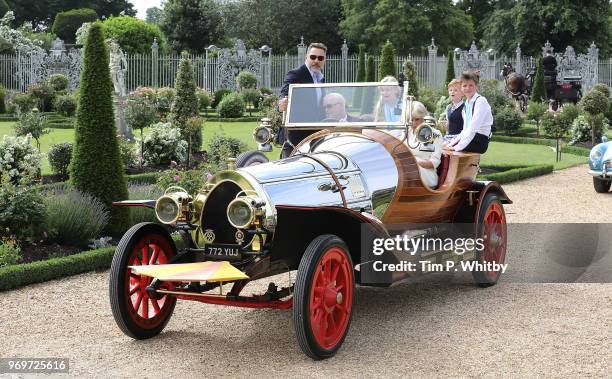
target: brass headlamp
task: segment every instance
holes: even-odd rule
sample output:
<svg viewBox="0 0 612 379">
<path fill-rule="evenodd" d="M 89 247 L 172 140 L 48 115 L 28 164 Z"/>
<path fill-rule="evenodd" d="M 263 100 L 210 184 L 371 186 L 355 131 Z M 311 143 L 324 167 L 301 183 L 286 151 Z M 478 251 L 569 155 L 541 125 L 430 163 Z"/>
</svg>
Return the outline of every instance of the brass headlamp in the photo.
<svg viewBox="0 0 612 379">
<path fill-rule="evenodd" d="M 164 224 L 174 224 L 180 220 L 186 220 L 190 219 L 189 215 L 190 211 L 189 205 L 192 200 L 192 198 L 183 187 L 173 186 L 166 189 L 165 194 L 156 201 L 155 208 L 155 213 L 158 220 Z"/>
</svg>

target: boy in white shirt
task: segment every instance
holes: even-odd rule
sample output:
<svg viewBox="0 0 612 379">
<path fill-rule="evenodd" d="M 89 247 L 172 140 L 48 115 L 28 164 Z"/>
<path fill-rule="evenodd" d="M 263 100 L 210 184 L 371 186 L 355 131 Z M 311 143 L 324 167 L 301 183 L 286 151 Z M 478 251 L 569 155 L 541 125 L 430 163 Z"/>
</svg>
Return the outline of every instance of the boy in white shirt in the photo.
<svg viewBox="0 0 612 379">
<path fill-rule="evenodd" d="M 462 132 L 444 147 L 448 150 L 468 152 L 473 152 L 482 154 L 487 151 L 493 120 L 491 109 L 487 99 L 477 93 L 479 81 L 479 75 L 473 72 L 463 72 L 460 78 L 462 91 L 466 97 L 463 114 L 464 118 L 464 126 Z"/>
</svg>

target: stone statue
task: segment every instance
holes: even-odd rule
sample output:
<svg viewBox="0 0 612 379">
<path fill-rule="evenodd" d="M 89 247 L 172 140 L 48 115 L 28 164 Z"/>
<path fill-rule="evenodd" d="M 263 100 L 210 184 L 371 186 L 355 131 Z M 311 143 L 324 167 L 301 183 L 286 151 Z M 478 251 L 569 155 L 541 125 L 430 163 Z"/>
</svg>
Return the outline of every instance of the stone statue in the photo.
<svg viewBox="0 0 612 379">
<path fill-rule="evenodd" d="M 114 90 L 117 95 L 121 97 L 127 96 L 125 77 L 127 70 L 127 61 L 125 56 L 119 45 L 115 40 L 111 40 L 110 45 L 111 49 L 110 54 L 110 63 L 109 63 L 112 82 L 113 82 Z"/>
<path fill-rule="evenodd" d="M 115 122 L 118 135 L 130 141 L 134 139 L 131 129 L 125 120 L 123 109 L 127 101 L 126 74 L 128 65 L 126 58 L 118 43 L 114 40 L 110 40 L 110 60 L 109 65 L 111 77 L 113 83 L 114 89 L 113 104 L 114 108 Z"/>
</svg>

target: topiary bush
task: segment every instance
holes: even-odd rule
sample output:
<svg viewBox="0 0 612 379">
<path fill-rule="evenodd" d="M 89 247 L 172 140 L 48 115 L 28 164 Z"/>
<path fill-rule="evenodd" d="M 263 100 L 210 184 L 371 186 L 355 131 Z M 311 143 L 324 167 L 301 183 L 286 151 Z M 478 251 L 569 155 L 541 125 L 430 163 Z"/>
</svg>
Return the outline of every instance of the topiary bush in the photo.
<svg viewBox="0 0 612 379">
<path fill-rule="evenodd" d="M 213 99 L 211 105 L 212 108 L 216 109 L 221 101 L 224 97 L 232 92 L 231 90 L 224 88 L 220 88 L 216 90 L 215 89 Z"/>
<path fill-rule="evenodd" d="M 182 162 L 186 159 L 187 147 L 187 142 L 183 139 L 179 128 L 169 123 L 158 123 L 151 126 L 149 133 L 144 140 L 144 154 L 141 154 L 140 145 L 136 155 L 143 157 L 144 164 L 149 166 L 166 165 L 173 161 Z"/>
<path fill-rule="evenodd" d="M 448 51 L 448 56 L 446 70 L 446 74 L 444 86 L 447 87 L 450 82 L 454 79 L 456 78 L 456 76 L 454 66 L 454 52 L 451 50 Z"/>
<path fill-rule="evenodd" d="M 262 95 L 263 96 L 271 95 L 275 93 L 269 88 L 267 87 L 260 87 L 259 91 Z"/>
<path fill-rule="evenodd" d="M 57 13 L 54 20 L 52 28 L 52 32 L 67 43 L 74 43 L 76 38 L 76 31 L 80 28 L 83 23 L 92 22 L 98 19 L 98 16 L 95 10 L 88 8 L 81 8 L 79 9 L 72 9 Z"/>
<path fill-rule="evenodd" d="M 20 185 L 15 185 L 7 181 L 3 181 L 0 187 L 0 237 L 14 237 L 21 241 L 32 239 L 37 233 L 37 228 L 43 219 L 45 208 L 41 194 L 36 187 Z"/>
<path fill-rule="evenodd" d="M 261 95 L 259 91 L 255 89 L 248 88 L 243 90 L 242 89 L 241 94 L 243 99 L 246 104 L 250 104 L 255 108 L 259 108 L 259 106 L 261 99 Z"/>
<path fill-rule="evenodd" d="M 279 99 L 280 98 L 276 95 L 264 95 L 261 100 L 259 105 L 261 109 L 265 111 L 265 110 L 274 108 L 275 112 L 276 110 L 277 103 Z"/>
<path fill-rule="evenodd" d="M 70 117 L 74 116 L 77 107 L 77 103 L 76 99 L 72 96 L 68 94 L 64 95 L 60 95 L 55 98 L 54 103 L 54 109 L 63 116 Z"/>
<path fill-rule="evenodd" d="M 219 166 L 224 166 L 227 162 L 227 158 L 231 157 L 236 158 L 241 152 L 245 151 L 247 147 L 243 142 L 236 138 L 222 135 L 215 135 L 210 141 L 208 145 L 208 160 L 212 163 Z"/>
<path fill-rule="evenodd" d="M 592 90 L 596 90 L 601 92 L 608 98 L 610 98 L 610 89 L 607 84 L 603 83 L 597 83 L 597 84 L 593 86 Z"/>
<path fill-rule="evenodd" d="M 59 175 L 66 179 L 68 178 L 68 170 L 72 155 L 73 147 L 73 143 L 65 142 L 51 145 L 48 152 L 48 160 L 51 167 L 54 173 Z"/>
<path fill-rule="evenodd" d="M 542 58 L 538 59 L 536 73 L 534 78 L 533 87 L 530 96 L 530 100 L 537 102 L 543 102 L 547 100 L 547 97 L 544 80 L 543 65 Z"/>
<path fill-rule="evenodd" d="M 494 121 L 493 125 L 496 131 L 500 131 L 508 134 L 512 134 L 518 130 L 522 126 L 523 119 L 520 113 L 516 111 L 515 107 L 504 107 L 499 110 L 494 116 Z"/>
<path fill-rule="evenodd" d="M 136 98 L 129 97 L 124 109 L 125 122 L 134 130 L 140 130 L 142 135 L 142 129 L 147 127 L 156 122 L 156 109 L 152 103 L 140 97 L 134 97 Z"/>
<path fill-rule="evenodd" d="M 158 89 L 156 93 L 155 104 L 156 110 L 158 113 L 158 119 L 165 119 L 168 114 L 170 113 L 172 105 L 174 101 L 175 95 L 175 89 L 168 87 L 163 87 Z"/>
<path fill-rule="evenodd" d="M 213 102 L 214 98 L 214 96 L 210 91 L 199 88 L 197 88 L 196 93 L 198 100 L 198 108 L 200 112 L 206 112 L 208 111 L 208 107 L 210 107 Z"/>
<path fill-rule="evenodd" d="M 536 122 L 536 134 L 539 135 L 540 121 L 543 116 L 546 112 L 548 108 L 548 104 L 541 102 L 537 102 L 531 101 L 528 103 L 527 118 Z"/>
<path fill-rule="evenodd" d="M 69 80 L 67 76 L 60 74 L 54 74 L 49 77 L 49 83 L 52 88 L 57 92 L 58 91 L 64 91 L 68 89 L 69 84 Z"/>
<path fill-rule="evenodd" d="M 33 97 L 26 93 L 16 93 L 9 102 L 9 113 L 17 113 L 28 112 L 32 110 L 36 105 L 36 101 Z"/>
<path fill-rule="evenodd" d="M 47 195 L 44 200 L 46 211 L 42 225 L 42 229 L 47 233 L 47 241 L 49 242 L 80 247 L 86 247 L 91 239 L 98 237 L 109 221 L 109 211 L 101 201 L 94 197 L 76 190 L 72 190 L 65 193 L 59 191 Z"/>
<path fill-rule="evenodd" d="M 76 189 L 89 194 L 102 201 L 111 212 L 110 219 L 106 231 L 113 235 L 122 234 L 129 226 L 129 210 L 125 207 L 112 207 L 111 202 L 128 199 L 127 186 L 124 169 L 119 150 L 119 146 L 115 124 L 112 100 L 112 86 L 109 69 L 109 54 L 105 44 L 101 24 L 95 22 L 90 28 L 83 54 L 83 68 L 81 74 L 79 97 L 76 122 L 74 151 L 70 168 L 70 175 L 72 183 Z"/>
<path fill-rule="evenodd" d="M 406 80 L 408 81 L 408 94 L 416 97 L 417 99 L 419 96 L 419 87 L 417 79 L 416 68 L 415 64 L 409 59 L 405 59 L 402 70 Z M 370 56 L 368 59 L 372 58 L 373 61 L 373 56 Z M 369 79 L 365 81 L 370 81 Z"/>
<path fill-rule="evenodd" d="M 52 105 L 54 98 L 55 92 L 52 86 L 46 81 L 40 81 L 30 85 L 27 91 L 38 104 L 39 110 L 43 112 L 47 112 L 52 110 Z"/>
<path fill-rule="evenodd" d="M 250 89 L 254 89 L 257 88 L 257 78 L 255 74 L 249 71 L 241 71 L 236 77 L 236 82 L 240 90 Z"/>
<path fill-rule="evenodd" d="M 0 146 L 0 179 L 9 181 L 15 184 L 23 180 L 30 181 L 35 180 L 40 168 L 40 154 L 31 143 L 31 136 L 27 135 L 23 137 L 4 135 Z"/>
<path fill-rule="evenodd" d="M 242 117 L 244 113 L 245 109 L 245 103 L 241 94 L 235 92 L 225 95 L 217 107 L 217 110 L 220 117 L 225 118 L 235 118 Z"/>
<path fill-rule="evenodd" d="M 196 88 L 192 64 L 187 54 L 184 51 L 181 58 L 175 83 L 175 87 L 176 95 L 171 110 L 171 122 L 179 127 L 184 140 L 192 140 L 192 146 L 201 146 L 201 134 L 196 131 L 191 135 L 187 129 L 187 120 L 192 117 L 196 117 L 199 115 L 198 108 L 198 100 L 196 94 Z"/>
<path fill-rule="evenodd" d="M 379 69 L 379 76 L 381 79 L 387 76 L 397 76 L 396 61 L 396 50 L 391 42 L 387 41 L 383 47 L 381 53 L 381 59 Z"/>
</svg>

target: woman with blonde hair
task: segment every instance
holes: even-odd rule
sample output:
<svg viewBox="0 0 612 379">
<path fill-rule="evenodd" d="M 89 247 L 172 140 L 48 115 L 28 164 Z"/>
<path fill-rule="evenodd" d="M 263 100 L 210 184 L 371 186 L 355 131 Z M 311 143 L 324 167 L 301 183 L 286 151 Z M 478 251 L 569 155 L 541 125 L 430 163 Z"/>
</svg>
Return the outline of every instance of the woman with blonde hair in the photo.
<svg viewBox="0 0 612 379">
<path fill-rule="evenodd" d="M 421 102 L 412 101 L 412 126 L 408 130 L 407 143 L 416 160 L 422 181 L 425 185 L 431 188 L 435 188 L 438 183 L 438 177 L 437 168 L 441 161 L 443 142 L 442 134 L 436 129 L 432 128 L 435 137 L 433 142 L 429 144 L 424 144 L 418 141 L 415 134 L 416 130 L 423 122 L 425 118 L 429 113 L 426 108 Z"/>
<path fill-rule="evenodd" d="M 395 122 L 400 121 L 401 115 L 395 110 L 401 108 L 401 100 L 400 96 L 401 92 L 398 81 L 394 76 L 386 76 L 380 81 L 383 83 L 393 83 L 397 85 L 394 87 L 379 87 L 380 97 L 374 109 L 374 121 L 384 121 Z"/>
</svg>

